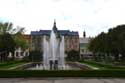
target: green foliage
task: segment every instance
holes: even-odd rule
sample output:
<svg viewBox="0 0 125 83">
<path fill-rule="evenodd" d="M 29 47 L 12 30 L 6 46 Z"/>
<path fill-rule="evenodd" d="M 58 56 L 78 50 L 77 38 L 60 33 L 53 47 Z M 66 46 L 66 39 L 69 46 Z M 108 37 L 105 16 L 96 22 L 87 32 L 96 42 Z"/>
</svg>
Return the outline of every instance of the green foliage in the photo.
<svg viewBox="0 0 125 83">
<path fill-rule="evenodd" d="M 24 39 L 25 38 L 23 38 L 19 35 L 22 35 L 24 31 L 24 28 L 20 27 L 16 28 L 13 28 L 13 24 L 11 23 L 5 22 L 7 23 L 1 23 L 0 21 L 0 53 L 1 59 L 0 57 L 1 60 L 0 61 L 6 61 L 7 59 L 8 53 L 11 52 L 13 53 L 12 56 L 13 54 L 14 56 L 14 51 L 17 46 L 19 46 L 23 48 L 24 49 L 28 48 L 28 45 Z"/>
<path fill-rule="evenodd" d="M 25 50 L 26 49 L 30 46 L 29 45 L 27 41 L 23 36 L 23 34 L 15 34 L 13 38 L 14 38 L 14 40 L 16 43 L 16 47 L 20 47 Z"/>
<path fill-rule="evenodd" d="M 108 33 L 105 33 L 103 32 L 93 39 L 91 41 L 89 45 L 89 49 L 95 54 L 99 53 L 97 54 L 101 55 L 99 54 L 103 55 L 108 54 L 106 55 L 112 54 L 115 58 L 116 62 L 118 59 L 118 54 L 121 54 L 122 55 L 122 59 L 124 62 L 125 58 L 125 25 L 120 25 L 112 29 L 109 29 Z"/>
<path fill-rule="evenodd" d="M 12 23 L 6 23 L 8 22 L 4 23 L 0 23 L 0 34 L 11 33 L 15 30 L 13 28 L 12 29 L 13 25 Z"/>
<path fill-rule="evenodd" d="M 13 41 L 11 35 L 10 37 L 9 31 L 12 27 L 12 23 L 0 23 L 0 51 L 7 51 L 9 47 L 11 48 L 9 45 L 10 43 L 7 42 L 9 41 L 11 42 Z M 12 44 L 13 44 L 14 43 L 12 43 Z M 13 49 L 14 48 L 12 48 L 12 49 Z M 10 50 L 10 49 L 9 48 L 9 50 Z"/>
<path fill-rule="evenodd" d="M 80 57 L 79 56 L 79 52 L 74 50 L 70 50 L 72 51 L 66 52 L 67 54 L 66 60 L 69 61 L 78 61 Z"/>
<path fill-rule="evenodd" d="M 13 52 L 15 48 L 15 42 L 12 37 L 9 33 L 4 34 L 0 35 L 0 50 L 2 51 Z"/>
<path fill-rule="evenodd" d="M 1 55 L 0 61 L 6 61 L 7 59 L 7 57 L 10 51 L 11 52 L 13 53 L 15 49 L 15 42 L 12 37 L 9 33 L 3 33 L 5 34 L 1 34 L 0 37 L 0 54 L 1 52 L 0 57 Z"/>
<path fill-rule="evenodd" d="M 64 70 L 60 71 L 52 71 L 38 70 L 40 71 L 34 70 L 29 70 L 31 71 L 23 70 L 18 71 L 16 70 L 7 71 L 5 70 L 6 71 L 2 70 L 0 72 L 0 77 L 3 78 L 15 78 L 24 77 L 22 78 L 27 77 L 125 77 L 125 70 L 102 70 L 104 71 L 100 70 L 101 71 L 97 70 L 82 71 L 76 70 L 66 70 L 62 71 Z"/>
<path fill-rule="evenodd" d="M 31 51 L 29 55 L 29 61 L 37 62 L 41 62 L 43 57 L 42 56 L 42 52 L 38 51 Z"/>
</svg>

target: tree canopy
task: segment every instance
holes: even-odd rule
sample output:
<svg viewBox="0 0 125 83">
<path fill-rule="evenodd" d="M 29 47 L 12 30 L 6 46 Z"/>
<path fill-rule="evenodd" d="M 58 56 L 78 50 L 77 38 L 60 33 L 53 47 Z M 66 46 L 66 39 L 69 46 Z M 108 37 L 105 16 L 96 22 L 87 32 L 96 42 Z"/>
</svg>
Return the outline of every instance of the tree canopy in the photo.
<svg viewBox="0 0 125 83">
<path fill-rule="evenodd" d="M 122 56 L 122 60 L 125 60 L 125 25 L 119 25 L 113 28 L 109 29 L 108 33 L 105 33 L 103 32 L 91 40 L 90 44 L 89 45 L 89 49 L 94 53 L 99 53 L 110 54 L 114 55 L 117 60 L 119 54 L 123 55 Z"/>
<path fill-rule="evenodd" d="M 12 52 L 12 54 L 17 46 L 19 47 L 19 46 L 24 49 L 27 48 L 28 48 L 26 40 L 23 38 L 24 28 L 20 27 L 14 28 L 12 23 L 7 23 L 9 22 L 4 23 L 0 22 L 0 54 L 4 55 L 3 54 L 9 55 L 7 54 L 10 52 Z"/>
</svg>

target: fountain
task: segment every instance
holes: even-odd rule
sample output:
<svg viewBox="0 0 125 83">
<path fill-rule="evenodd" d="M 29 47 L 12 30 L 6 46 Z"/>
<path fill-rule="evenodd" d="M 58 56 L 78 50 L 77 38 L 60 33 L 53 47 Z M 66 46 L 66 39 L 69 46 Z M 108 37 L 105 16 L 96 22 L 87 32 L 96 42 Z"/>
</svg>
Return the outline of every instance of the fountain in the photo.
<svg viewBox="0 0 125 83">
<path fill-rule="evenodd" d="M 43 60 L 42 64 L 38 63 L 39 64 L 33 63 L 35 64 L 35 68 L 34 65 L 32 68 L 32 65 L 29 69 L 28 67 L 28 70 L 81 70 L 81 64 L 79 67 L 78 63 L 70 62 L 65 63 L 64 56 L 65 58 L 64 54 L 65 56 L 65 46 L 64 35 L 61 35 L 57 29 L 55 20 L 54 23 L 54 25 L 52 30 L 51 31 L 50 36 L 46 35 L 43 36 L 43 41 L 41 46 L 43 46 Z"/>
<path fill-rule="evenodd" d="M 56 23 L 54 20 L 54 25 L 50 35 L 50 39 L 47 40 L 47 36 L 44 36 L 43 39 L 43 66 L 45 70 L 51 70 L 64 69 L 65 68 L 64 57 L 64 50 L 65 52 L 64 47 L 64 36 L 61 36 L 58 31 L 56 27 Z"/>
</svg>

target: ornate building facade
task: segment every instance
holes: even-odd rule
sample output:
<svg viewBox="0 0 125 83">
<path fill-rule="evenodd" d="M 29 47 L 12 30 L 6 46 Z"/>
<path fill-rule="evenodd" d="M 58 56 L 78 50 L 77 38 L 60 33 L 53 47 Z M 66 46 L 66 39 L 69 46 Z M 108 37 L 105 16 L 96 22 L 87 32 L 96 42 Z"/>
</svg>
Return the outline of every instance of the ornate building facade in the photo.
<svg viewBox="0 0 125 83">
<path fill-rule="evenodd" d="M 60 34 L 60 35 L 64 36 L 65 42 L 65 51 L 69 52 L 70 51 L 72 50 L 79 51 L 79 47 L 80 49 L 79 44 L 79 35 L 77 31 L 62 30 L 58 30 L 58 31 Z M 48 37 L 49 39 L 51 32 L 51 30 L 42 30 L 38 31 L 31 31 L 31 50 L 43 51 L 43 37 L 44 35 Z M 56 27 L 56 23 L 55 21 L 53 27 Z"/>
<path fill-rule="evenodd" d="M 91 59 L 92 57 L 92 53 L 88 48 L 89 43 L 92 38 L 88 37 L 86 37 L 86 32 L 84 30 L 83 35 L 83 37 L 79 38 L 80 40 L 80 44 L 79 42 L 80 46 L 80 57 L 84 59 Z"/>
</svg>

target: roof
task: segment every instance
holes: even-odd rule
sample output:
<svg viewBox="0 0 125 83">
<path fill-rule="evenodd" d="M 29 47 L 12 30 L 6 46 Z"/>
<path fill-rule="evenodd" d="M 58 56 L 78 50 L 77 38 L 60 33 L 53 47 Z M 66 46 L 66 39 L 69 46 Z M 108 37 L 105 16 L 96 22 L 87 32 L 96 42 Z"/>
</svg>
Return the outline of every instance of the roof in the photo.
<svg viewBox="0 0 125 83">
<path fill-rule="evenodd" d="M 65 35 L 75 36 L 79 36 L 78 32 L 76 31 L 63 30 L 58 30 L 59 33 L 64 36 Z M 31 31 L 31 35 L 48 35 L 49 36 L 51 32 L 51 30 L 41 30 L 39 31 Z"/>
</svg>

